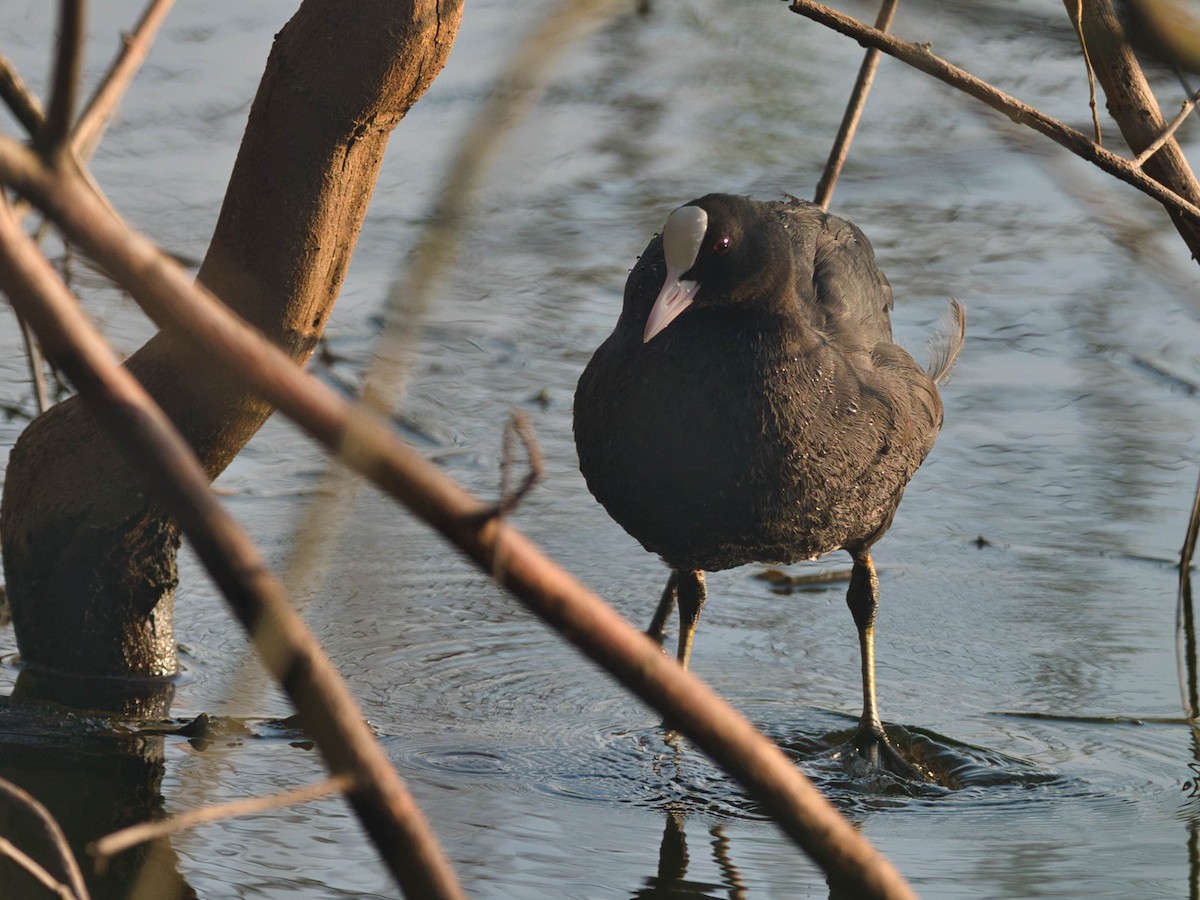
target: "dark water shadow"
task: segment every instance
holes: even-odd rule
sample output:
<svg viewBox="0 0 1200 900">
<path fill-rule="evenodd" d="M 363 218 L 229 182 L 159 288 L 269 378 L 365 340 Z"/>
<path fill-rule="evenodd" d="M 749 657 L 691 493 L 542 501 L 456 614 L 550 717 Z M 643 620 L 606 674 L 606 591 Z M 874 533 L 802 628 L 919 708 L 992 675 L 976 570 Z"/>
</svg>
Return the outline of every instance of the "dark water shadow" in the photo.
<svg viewBox="0 0 1200 900">
<path fill-rule="evenodd" d="M 854 734 L 854 727 L 834 729 L 817 736 L 806 736 L 780 741 L 781 746 L 795 757 L 801 768 L 835 802 L 854 806 L 891 805 L 887 802 L 906 799 L 931 800 L 962 794 L 978 800 L 988 799 L 988 794 L 1045 787 L 1062 781 L 1061 777 L 1030 762 L 986 748 L 964 743 L 923 728 L 891 724 L 884 726 L 889 739 L 900 755 L 932 777 L 930 783 L 903 779 L 886 772 L 866 772 L 861 760 L 851 758 L 845 747 Z"/>
<path fill-rule="evenodd" d="M 132 896 L 169 900 L 185 900 L 198 896 L 179 871 L 179 859 L 168 838 L 137 846 L 114 857 L 101 872 L 87 851 L 87 845 L 110 832 L 164 816 L 162 784 L 166 770 L 165 753 L 168 740 L 185 740 L 199 753 L 213 746 L 232 747 L 253 740 L 276 740 L 308 750 L 313 743 L 293 720 L 250 720 L 202 715 L 194 719 L 139 719 L 25 699 L 0 698 L 0 775 L 35 796 L 58 821 L 78 862 L 93 900 L 123 900 Z M 0 806 L 0 834 L 53 873 L 56 867 L 39 825 L 22 810 Z M 12 862 L 0 857 L 0 896 L 6 900 L 43 900 L 48 892 Z"/>
<path fill-rule="evenodd" d="M 163 816 L 164 736 L 141 734 L 100 715 L 81 713 L 62 707 L 0 698 L 0 775 L 36 797 L 59 822 L 82 871 L 93 900 L 116 900 L 129 897 L 140 884 L 141 895 L 172 900 L 197 896 L 179 872 L 177 857 L 168 840 L 142 845 L 118 856 L 100 873 L 85 848 L 89 843 L 115 830 Z M 52 872 L 58 871 L 40 828 L 22 811 L 0 806 L 0 833 Z M 6 898 L 45 898 L 48 892 L 8 859 L 0 859 L 0 896 Z"/>
</svg>

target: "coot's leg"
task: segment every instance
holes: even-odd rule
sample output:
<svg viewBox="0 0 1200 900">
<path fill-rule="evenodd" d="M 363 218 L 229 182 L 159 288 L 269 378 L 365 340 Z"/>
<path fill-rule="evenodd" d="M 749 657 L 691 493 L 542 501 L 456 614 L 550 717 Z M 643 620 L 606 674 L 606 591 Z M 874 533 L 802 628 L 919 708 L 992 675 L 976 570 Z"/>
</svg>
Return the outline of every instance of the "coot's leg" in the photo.
<svg viewBox="0 0 1200 900">
<path fill-rule="evenodd" d="M 917 767 L 902 757 L 889 741 L 884 731 L 878 712 L 876 696 L 873 631 L 879 598 L 879 580 L 868 550 L 852 551 L 853 567 L 847 597 L 847 603 L 854 618 L 859 635 L 863 692 L 863 710 L 859 726 L 850 743 L 872 769 L 887 771 L 911 781 L 930 780 Z"/>
<path fill-rule="evenodd" d="M 646 630 L 647 635 L 661 645 L 664 639 L 664 631 L 666 621 L 674 609 L 677 597 L 679 576 L 677 570 L 672 570 L 656 610 L 650 624 Z"/>
<path fill-rule="evenodd" d="M 680 624 L 680 632 L 678 641 L 677 656 L 678 663 L 686 669 L 689 661 L 693 639 L 700 614 L 706 599 L 706 585 L 704 572 L 699 570 L 682 571 L 677 569 L 678 581 L 677 589 Z"/>
<path fill-rule="evenodd" d="M 847 604 L 853 616 L 858 631 L 863 692 L 863 709 L 859 729 L 860 735 L 873 734 L 883 737 L 883 730 L 877 707 L 874 665 L 874 648 L 873 633 L 878 603 L 879 585 L 877 573 L 868 551 L 853 552 L 853 567 L 847 595 Z M 871 763 L 877 763 L 877 752 L 873 752 L 870 759 Z"/>
</svg>

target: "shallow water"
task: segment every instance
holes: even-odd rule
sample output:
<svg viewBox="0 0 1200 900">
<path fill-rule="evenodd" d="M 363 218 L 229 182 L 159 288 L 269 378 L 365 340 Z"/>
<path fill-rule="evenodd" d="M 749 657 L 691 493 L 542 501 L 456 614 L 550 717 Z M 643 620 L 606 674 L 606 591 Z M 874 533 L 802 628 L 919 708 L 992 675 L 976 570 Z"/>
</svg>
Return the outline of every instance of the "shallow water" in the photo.
<svg viewBox="0 0 1200 900">
<path fill-rule="evenodd" d="M 1195 267 L 1164 215 L 1150 202 L 929 79 L 886 59 L 833 207 L 865 228 L 895 288 L 897 338 L 917 352 L 951 295 L 968 306 L 968 343 L 945 396 L 947 426 L 876 553 L 884 594 L 877 635 L 882 710 L 952 775 L 952 788 L 905 793 L 849 782 L 811 747 L 851 725 L 859 699 L 856 641 L 839 580 L 785 592 L 750 568 L 713 575 L 692 667 L 788 749 L 926 897 L 1174 897 L 1198 894 L 1200 747 L 1181 717 L 1174 652 L 1175 559 L 1196 479 L 1200 327 Z M 503 421 L 512 408 L 531 416 L 546 456 L 546 478 L 514 517 L 518 525 L 637 623 L 648 619 L 667 573 L 592 502 L 575 467 L 569 416 L 577 374 L 614 322 L 626 269 L 672 207 L 709 190 L 812 193 L 859 61 L 858 47 L 770 3 L 692 1 L 616 18 L 565 55 L 545 96 L 502 147 L 465 229 L 459 259 L 429 310 L 404 407 L 407 436 L 476 492 L 495 494 Z M 305 613 L 346 676 L 474 897 L 826 897 L 823 878 L 704 757 L 666 741 L 655 717 L 390 503 L 364 489 L 337 533 L 335 556 Z M 185 258 L 202 256 L 266 51 L 291 3 L 221 3 L 177 8 L 94 165 L 99 182 L 131 220 Z M 445 72 L 397 131 L 347 285 L 327 332 L 338 378 L 356 379 L 369 360 L 386 291 L 416 238 L 450 154 L 515 43 L 542 9 L 476 0 Z M 186 668 L 173 710 L 182 722 L 201 713 L 245 719 L 249 729 L 205 740 L 162 737 L 161 796 L 167 811 L 287 789 L 317 778 L 321 766 L 305 737 L 273 722 L 290 711 L 245 655 L 245 641 L 191 556 L 185 555 L 177 624 Z M 176 836 L 177 870 L 201 897 L 393 896 L 395 891 L 344 803 L 334 798 Z M 895 29 L 1083 129 L 1088 121 L 1086 82 L 1060 5 L 970 4 L 970 14 L 910 1 Z M 323 457 L 282 419 L 273 420 L 220 480 L 230 508 L 280 566 L 322 483 Z M 40 87 L 52 24 L 42 3 L 5 0 L 0 48 Z M 78 275 L 90 309 L 120 349 L 133 350 L 150 329 L 130 303 L 85 271 Z M 32 407 L 9 311 L 0 307 L 0 401 Z M 96 5 L 89 72 L 99 71 L 138 3 Z M 0 688 L 12 687 L 14 638 L 3 630 Z M 9 447 L 24 423 L 0 420 L 0 443 Z M 1178 101 L 1164 80 L 1164 108 Z"/>
</svg>

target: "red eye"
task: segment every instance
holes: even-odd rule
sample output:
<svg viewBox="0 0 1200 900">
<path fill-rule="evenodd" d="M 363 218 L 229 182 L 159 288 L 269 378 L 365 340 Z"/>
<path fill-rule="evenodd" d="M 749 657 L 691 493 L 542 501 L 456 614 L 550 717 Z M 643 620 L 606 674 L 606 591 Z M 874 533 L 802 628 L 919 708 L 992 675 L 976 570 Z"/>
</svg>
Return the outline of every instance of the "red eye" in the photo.
<svg viewBox="0 0 1200 900">
<path fill-rule="evenodd" d="M 721 255 L 727 252 L 730 248 L 731 242 L 730 238 L 726 236 L 719 239 L 711 245 L 710 252 L 715 255 Z"/>
</svg>

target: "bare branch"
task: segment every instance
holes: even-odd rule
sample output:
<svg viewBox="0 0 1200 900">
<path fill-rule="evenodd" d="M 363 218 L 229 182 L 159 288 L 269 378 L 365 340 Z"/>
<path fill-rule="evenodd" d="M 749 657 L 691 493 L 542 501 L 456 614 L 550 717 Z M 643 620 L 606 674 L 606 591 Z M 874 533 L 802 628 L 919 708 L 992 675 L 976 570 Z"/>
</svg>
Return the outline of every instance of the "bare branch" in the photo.
<svg viewBox="0 0 1200 900">
<path fill-rule="evenodd" d="M 40 147 L 46 154 L 56 154 L 66 143 L 74 113 L 81 72 L 86 0 L 60 0 L 59 8 L 58 43 L 50 96 L 46 116 L 46 123 L 38 141 Z"/>
<path fill-rule="evenodd" d="M 112 115 L 148 52 L 156 32 L 175 0 L 151 0 L 131 35 L 125 36 L 122 49 L 88 104 L 72 132 L 71 144 L 80 160 L 90 159 Z M 37 100 L 5 58 L 0 55 L 0 94 L 31 135 L 35 137 L 41 135 L 45 126 L 45 116 Z M 38 411 L 45 412 L 50 406 L 40 349 L 28 326 L 21 320 L 20 324 Z M 18 221 L 27 209 L 22 202 L 17 208 Z"/>
<path fill-rule="evenodd" d="M 1082 22 L 1083 18 L 1083 0 L 1066 0 L 1068 12 L 1079 41 L 1087 73 L 1089 89 L 1089 107 L 1092 115 L 1094 132 L 1094 139 L 1097 144 L 1102 144 L 1102 136 L 1097 99 L 1095 72 L 1090 56 Z"/>
<path fill-rule="evenodd" d="M 836 183 L 845 162 L 879 63 L 880 53 L 878 49 L 870 48 L 865 55 L 831 152 L 814 196 L 814 202 L 827 210 Z M 875 22 L 875 29 L 885 32 L 889 29 L 899 0 L 884 0 Z"/>
<path fill-rule="evenodd" d="M 66 900 L 80 900 L 80 895 L 75 894 L 70 888 L 57 880 L 49 873 L 35 860 L 26 854 L 8 840 L 0 836 L 0 856 L 9 858 L 29 874 L 50 892 Z"/>
<path fill-rule="evenodd" d="M 1188 116 L 1196 107 L 1200 99 L 1200 93 L 1183 102 L 1181 110 L 1163 130 L 1158 137 L 1139 153 L 1133 164 L 1141 168 L 1148 159 L 1155 155 L 1172 137 Z"/>
<path fill-rule="evenodd" d="M 86 900 L 89 896 L 81 872 L 65 836 L 57 822 L 47 809 L 29 793 L 5 779 L 0 778 L 0 795 L 29 812 L 39 823 L 47 843 L 54 848 L 67 885 L 60 883 L 36 863 L 9 842 L 4 841 L 3 853 L 13 859 L 46 886 L 65 897 Z M 6 212 L 0 208 L 0 217 L 6 217 Z M 36 868 L 37 872 L 26 864 L 26 860 Z"/>
<path fill-rule="evenodd" d="M 543 457 L 534 432 L 527 417 L 517 411 L 510 416 L 504 431 L 500 472 L 500 496 L 494 509 L 494 514 L 500 516 L 508 515 L 516 508 L 543 475 Z M 522 444 L 529 466 L 516 489 L 511 486 L 511 473 L 514 466 L 514 445 L 518 438 Z"/>
<path fill-rule="evenodd" d="M 1189 517 L 1189 521 L 1181 553 L 1180 568 L 1185 573 L 1190 569 L 1197 542 L 1197 538 L 1200 533 L 1200 480 L 1198 480 L 1197 487 Z"/>
<path fill-rule="evenodd" d="M 37 408 L 39 414 L 46 411 L 50 405 L 48 392 L 43 365 L 44 360 L 40 348 L 32 331 L 24 320 L 18 316 L 18 323 L 20 327 Z"/>
<path fill-rule="evenodd" d="M 1109 0 L 1085 0 L 1082 23 L 1095 63 L 1097 76 L 1105 92 L 1108 110 L 1117 123 L 1126 142 L 1135 154 L 1139 154 L 1158 139 L 1167 127 L 1156 99 Z M 1148 177 L 1195 203 L 1200 203 L 1200 185 L 1178 143 L 1169 136 L 1158 150 L 1145 160 L 1143 168 Z M 1200 223 L 1168 207 L 1177 230 L 1195 258 L 1200 258 Z"/>
<path fill-rule="evenodd" d="M 90 159 L 115 110 L 147 55 L 159 28 L 172 7 L 174 0 L 150 0 L 132 33 L 123 36 L 122 48 L 85 108 L 73 130 L 72 144 L 78 156 L 84 160 Z"/>
<path fill-rule="evenodd" d="M 337 793 L 350 792 L 356 783 L 351 775 L 340 775 L 318 783 L 271 796 L 253 798 L 205 807 L 162 819 L 131 826 L 109 834 L 89 845 L 86 850 L 96 858 L 97 867 L 102 873 L 112 857 L 135 846 L 207 823 L 264 812 L 276 808 L 296 805 Z"/>
<path fill-rule="evenodd" d="M 791 10 L 854 39 L 864 46 L 874 47 L 951 86 L 972 96 L 1018 123 L 1030 127 L 1106 172 L 1157 200 L 1171 212 L 1184 215 L 1200 224 L 1200 207 L 1142 172 L 1130 161 L 1096 144 L 1086 136 L 936 56 L 926 46 L 898 39 L 813 0 L 792 0 Z"/>
<path fill-rule="evenodd" d="M 23 126 L 30 137 L 35 139 L 39 137 L 43 129 L 45 114 L 38 99 L 24 82 L 6 57 L 0 54 L 0 96 L 14 116 Z"/>
<path fill-rule="evenodd" d="M 894 868 L 832 806 L 781 751 L 709 687 L 662 654 L 661 649 L 545 555 L 503 519 L 481 515 L 488 508 L 401 440 L 370 410 L 351 406 L 329 387 L 296 367 L 282 351 L 240 320 L 200 284 L 106 209 L 81 179 L 70 172 L 54 173 L 18 143 L 0 139 L 0 179 L 33 198 L 65 234 L 111 273 L 157 322 L 223 364 L 352 468 L 404 504 L 451 541 L 486 573 L 498 573 L 502 586 L 662 715 L 741 783 L 783 830 L 827 872 L 831 883 L 851 896 L 867 898 L 910 898 L 914 894 Z"/>
<path fill-rule="evenodd" d="M 272 577 L 259 553 L 210 491 L 206 474 L 191 449 L 129 371 L 122 367 L 51 267 L 19 227 L 7 207 L 0 207 L 0 287 L 37 333 L 45 351 L 66 372 L 109 435 L 150 479 L 253 639 L 267 669 L 278 679 L 304 720 L 333 774 L 352 774 L 360 786 L 348 798 L 401 888 L 412 897 L 457 898 L 462 896 L 455 877 L 425 819 L 372 735 L 354 698 L 311 633 L 291 607 L 278 581 Z M 65 169 L 62 185 L 75 184 L 97 211 L 104 208 L 73 169 Z M 37 164 L 37 157 L 27 153 L 27 161 Z"/>
</svg>

